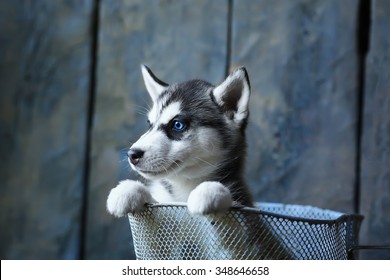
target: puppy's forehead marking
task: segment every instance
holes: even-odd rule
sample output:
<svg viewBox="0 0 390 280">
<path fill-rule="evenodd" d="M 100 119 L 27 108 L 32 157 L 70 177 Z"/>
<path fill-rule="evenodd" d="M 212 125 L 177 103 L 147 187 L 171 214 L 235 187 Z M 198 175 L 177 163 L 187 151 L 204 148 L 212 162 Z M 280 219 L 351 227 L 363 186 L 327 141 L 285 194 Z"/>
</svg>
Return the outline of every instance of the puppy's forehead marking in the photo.
<svg viewBox="0 0 390 280">
<path fill-rule="evenodd" d="M 154 124 L 166 124 L 170 122 L 176 115 L 180 114 L 181 110 L 181 103 L 177 101 L 169 104 L 165 106 L 164 105 L 163 103 L 159 103 L 155 104 L 154 105 L 148 115 L 150 122 Z"/>
<path fill-rule="evenodd" d="M 159 119 L 159 123 L 163 124 L 167 124 L 170 121 L 181 112 L 181 103 L 179 102 L 174 102 L 169 104 L 164 108 L 162 108 L 162 110 L 161 115 Z"/>
</svg>

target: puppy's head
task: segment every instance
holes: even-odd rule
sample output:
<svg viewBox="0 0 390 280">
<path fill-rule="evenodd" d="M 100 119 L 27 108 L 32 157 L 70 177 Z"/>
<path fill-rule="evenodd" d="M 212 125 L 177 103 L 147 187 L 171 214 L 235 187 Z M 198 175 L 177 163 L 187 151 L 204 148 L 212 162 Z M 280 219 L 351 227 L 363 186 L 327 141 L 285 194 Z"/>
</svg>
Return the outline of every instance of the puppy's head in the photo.
<svg viewBox="0 0 390 280">
<path fill-rule="evenodd" d="M 239 68 L 226 78 L 226 80 L 216 87 L 207 82 L 199 80 L 192 80 L 181 83 L 169 85 L 157 78 L 148 67 L 142 66 L 142 72 L 146 88 L 153 102 L 153 106 L 148 115 L 149 130 L 138 139 L 131 147 L 128 153 L 130 166 L 145 178 L 152 179 L 165 178 L 181 176 L 188 179 L 206 177 L 216 170 L 227 155 L 238 137 L 243 134 L 247 121 L 250 90 L 249 80 L 245 68 Z"/>
</svg>

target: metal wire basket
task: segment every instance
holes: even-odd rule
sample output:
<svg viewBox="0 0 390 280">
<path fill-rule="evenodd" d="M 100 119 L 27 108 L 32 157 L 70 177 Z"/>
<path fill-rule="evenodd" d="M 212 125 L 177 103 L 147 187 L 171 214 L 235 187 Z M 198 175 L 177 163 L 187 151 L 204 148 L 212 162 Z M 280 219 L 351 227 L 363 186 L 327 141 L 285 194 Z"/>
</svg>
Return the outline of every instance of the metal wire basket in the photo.
<svg viewBox="0 0 390 280">
<path fill-rule="evenodd" d="M 291 205 L 268 203 L 259 203 L 256 208 L 233 208 L 225 214 L 200 216 L 189 213 L 185 204 L 152 204 L 147 206 L 146 210 L 136 214 L 129 214 L 129 218 L 133 239 L 135 251 L 137 259 L 219 259 L 329 259 L 347 259 L 349 249 L 357 244 L 360 225 L 363 217 L 359 215 L 348 215 L 334 211 L 309 206 Z"/>
</svg>

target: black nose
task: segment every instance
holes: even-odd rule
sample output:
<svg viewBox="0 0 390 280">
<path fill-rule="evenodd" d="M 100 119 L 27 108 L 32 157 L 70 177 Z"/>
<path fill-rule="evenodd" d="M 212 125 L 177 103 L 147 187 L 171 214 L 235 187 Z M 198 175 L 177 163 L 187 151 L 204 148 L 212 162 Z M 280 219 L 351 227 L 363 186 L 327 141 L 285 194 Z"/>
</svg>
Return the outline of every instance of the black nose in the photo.
<svg viewBox="0 0 390 280">
<path fill-rule="evenodd" d="M 129 159 L 130 161 L 133 165 L 137 165 L 142 157 L 143 157 L 144 153 L 144 151 L 139 149 L 129 149 L 128 154 Z"/>
</svg>

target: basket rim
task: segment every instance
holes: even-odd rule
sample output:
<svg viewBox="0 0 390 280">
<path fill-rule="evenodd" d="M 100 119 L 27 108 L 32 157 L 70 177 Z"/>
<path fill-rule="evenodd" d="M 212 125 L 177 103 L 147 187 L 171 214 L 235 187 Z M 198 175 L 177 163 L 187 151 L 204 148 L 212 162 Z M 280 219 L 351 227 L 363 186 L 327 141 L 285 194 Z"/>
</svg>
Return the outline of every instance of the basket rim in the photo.
<svg viewBox="0 0 390 280">
<path fill-rule="evenodd" d="M 362 214 L 352 213 L 348 214 L 336 211 L 313 206 L 308 205 L 288 204 L 276 203 L 260 202 L 255 205 L 272 205 L 280 207 L 309 207 L 316 210 L 329 211 L 341 215 L 337 218 L 333 219 L 316 219 L 276 213 L 269 211 L 262 210 L 258 208 L 239 205 L 234 205 L 230 207 L 229 211 L 236 211 L 245 212 L 253 214 L 258 214 L 280 218 L 298 222 L 303 222 L 311 224 L 334 224 L 342 222 L 348 222 L 352 220 L 357 222 L 361 222 L 364 218 Z M 157 208 L 172 207 L 187 208 L 187 203 L 183 202 L 160 202 L 156 203 L 145 203 L 146 208 Z M 128 215 L 134 215 L 129 213 Z"/>
</svg>

